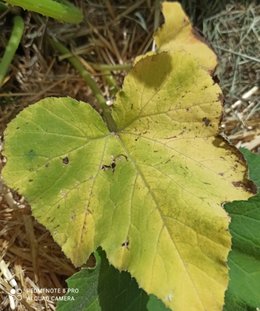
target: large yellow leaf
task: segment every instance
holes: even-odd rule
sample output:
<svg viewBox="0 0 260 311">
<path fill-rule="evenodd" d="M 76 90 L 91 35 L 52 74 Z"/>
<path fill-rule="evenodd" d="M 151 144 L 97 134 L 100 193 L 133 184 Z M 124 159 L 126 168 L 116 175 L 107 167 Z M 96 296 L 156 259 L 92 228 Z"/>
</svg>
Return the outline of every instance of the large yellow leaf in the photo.
<svg viewBox="0 0 260 311">
<path fill-rule="evenodd" d="M 162 11 L 165 19 L 165 23 L 155 36 L 155 40 L 160 52 L 161 51 L 184 51 L 193 56 L 200 64 L 203 68 L 212 72 L 215 68 L 217 64 L 217 59 L 214 53 L 199 34 L 195 30 L 192 26 L 188 18 L 181 7 L 180 3 L 176 2 L 163 2 L 162 7 Z"/>
<path fill-rule="evenodd" d="M 48 228 L 67 256 L 78 266 L 83 264 L 91 253 L 100 245 L 105 250 L 109 261 L 120 270 L 128 270 L 144 290 L 157 296 L 174 311 L 222 311 L 224 293 L 228 283 L 227 256 L 230 249 L 229 219 L 222 207 L 223 202 L 245 199 L 249 196 L 242 183 L 245 169 L 232 148 L 222 138 L 217 136 L 219 118 L 221 113 L 220 90 L 207 73 L 189 54 L 181 52 L 172 53 L 164 52 L 157 55 L 147 56 L 140 60 L 126 78 L 122 90 L 118 95 L 113 110 L 113 116 L 118 128 L 116 132 L 109 132 L 101 118 L 90 106 L 72 99 L 47 99 L 26 109 L 11 122 L 5 134 L 5 154 L 8 160 L 2 175 L 6 182 L 25 196 L 32 206 L 33 215 Z"/>
</svg>

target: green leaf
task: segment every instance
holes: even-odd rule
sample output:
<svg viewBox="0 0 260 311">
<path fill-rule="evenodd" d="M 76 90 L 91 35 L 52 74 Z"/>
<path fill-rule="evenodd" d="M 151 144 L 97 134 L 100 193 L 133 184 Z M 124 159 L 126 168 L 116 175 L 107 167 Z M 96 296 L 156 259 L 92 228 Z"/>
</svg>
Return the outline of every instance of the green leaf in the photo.
<svg viewBox="0 0 260 311">
<path fill-rule="evenodd" d="M 65 253 L 76 266 L 82 265 L 99 245 L 105 250 L 110 263 L 120 270 L 128 270 L 144 290 L 157 296 L 174 311 L 189 310 L 191 305 L 196 311 L 221 310 L 228 281 L 227 256 L 230 249 L 230 236 L 228 230 L 229 219 L 221 204 L 235 199 L 248 199 L 249 193 L 244 190 L 242 182 L 245 170 L 236 153 L 222 138 L 217 136 L 219 119 L 221 114 L 220 89 L 192 57 L 182 52 L 173 54 L 165 53 L 146 57 L 137 63 L 125 80 L 123 90 L 118 94 L 113 110 L 113 116 L 118 128 L 117 132 L 109 132 L 98 113 L 86 104 L 68 98 L 58 99 L 52 98 L 43 100 L 20 113 L 9 125 L 5 133 L 5 152 L 7 163 L 3 171 L 3 176 L 8 185 L 17 190 L 30 202 L 34 217 L 48 228 Z"/>
<path fill-rule="evenodd" d="M 39 13 L 45 16 L 48 16 L 63 22 L 72 23 L 79 23 L 83 20 L 83 16 L 82 12 L 69 1 L 65 0 L 55 1 L 57 0 L 43 0 L 39 1 L 29 0 L 5 0 L 8 4 L 17 6 L 21 7 L 25 10 L 29 10 L 30 11 Z"/>
<path fill-rule="evenodd" d="M 105 311 L 118 309 L 116 310 L 154 311 L 167 311 L 162 302 L 155 297 L 150 297 L 141 289 L 139 289 L 138 285 L 134 279 L 126 272 L 120 272 L 108 263 L 104 251 L 99 250 L 99 251 L 95 253 L 96 261 L 96 269 L 83 269 L 67 280 L 68 287 L 71 291 L 65 295 L 72 300 L 58 302 L 57 311 L 70 311 L 75 310 L 80 311 L 93 310 L 97 311 L 100 310 Z M 77 289 L 78 293 L 73 294 L 71 289 Z M 74 300 L 71 299 L 72 296 Z"/>
<path fill-rule="evenodd" d="M 247 149 L 246 148 L 242 148 L 240 149 L 243 155 L 247 162 L 249 169 L 249 178 L 254 182 L 258 189 L 258 193 L 259 192 L 260 184 L 260 156 L 251 152 Z"/>
<path fill-rule="evenodd" d="M 228 263 L 230 270 L 230 281 L 228 290 L 226 296 L 226 303 L 225 310 L 230 311 L 237 310 L 237 306 L 242 305 L 242 310 L 256 309 L 256 307 L 260 307 L 260 230 L 260 195 L 251 198 L 247 201 L 239 201 L 227 204 L 225 206 L 226 211 L 230 214 L 232 220 L 230 225 L 230 229 L 232 236 L 232 250 L 229 256 Z"/>
</svg>

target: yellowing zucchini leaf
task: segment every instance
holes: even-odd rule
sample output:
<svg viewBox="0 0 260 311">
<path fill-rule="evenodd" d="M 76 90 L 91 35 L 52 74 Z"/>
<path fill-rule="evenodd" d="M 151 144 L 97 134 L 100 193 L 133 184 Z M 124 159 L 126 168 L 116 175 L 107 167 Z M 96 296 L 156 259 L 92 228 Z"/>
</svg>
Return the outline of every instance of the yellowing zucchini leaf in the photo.
<svg viewBox="0 0 260 311">
<path fill-rule="evenodd" d="M 193 56 L 199 63 L 203 68 L 212 72 L 215 68 L 217 64 L 217 59 L 215 54 L 203 39 L 196 31 L 192 26 L 189 19 L 186 15 L 181 6 L 179 2 L 163 2 L 162 7 L 162 11 L 165 19 L 165 23 L 160 30 L 156 33 L 155 37 L 155 41 L 160 51 L 184 51 Z"/>
<path fill-rule="evenodd" d="M 222 206 L 223 202 L 246 199 L 250 194 L 242 187 L 245 168 L 234 151 L 222 138 L 217 136 L 219 118 L 221 113 L 220 90 L 201 66 L 186 53 L 178 52 L 174 54 L 165 52 L 157 55 L 147 56 L 138 62 L 125 80 L 123 88 L 118 94 L 112 115 L 117 125 L 117 132 L 109 132 L 98 113 L 86 104 L 69 98 L 47 98 L 22 111 L 9 125 L 5 133 L 4 153 L 8 161 L 2 173 L 7 184 L 21 193 L 31 203 L 33 215 L 48 228 L 67 256 L 78 266 L 84 264 L 90 254 L 99 246 L 105 250 L 110 263 L 120 270 L 128 270 L 144 290 L 157 296 L 172 310 L 221 311 L 224 301 L 224 293 L 228 284 L 227 256 L 230 249 L 229 219 Z"/>
</svg>

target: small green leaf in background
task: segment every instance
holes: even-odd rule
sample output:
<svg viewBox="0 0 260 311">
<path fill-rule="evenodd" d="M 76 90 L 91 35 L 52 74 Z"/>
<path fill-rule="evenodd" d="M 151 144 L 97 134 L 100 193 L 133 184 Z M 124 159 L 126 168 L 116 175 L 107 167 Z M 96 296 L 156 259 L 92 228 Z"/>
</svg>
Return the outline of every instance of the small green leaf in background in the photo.
<svg viewBox="0 0 260 311">
<path fill-rule="evenodd" d="M 248 149 L 242 148 L 240 150 L 242 153 L 247 162 L 249 170 L 249 178 L 254 182 L 258 189 L 257 193 L 258 192 L 260 191 L 260 156 L 251 152 Z"/>
<path fill-rule="evenodd" d="M 21 7 L 25 10 L 29 10 L 30 11 L 39 13 L 45 16 L 51 17 L 62 22 L 73 23 L 79 23 L 83 20 L 83 16 L 82 12 L 69 1 L 65 0 L 58 1 L 52 0 L 38 0 L 40 1 L 32 0 L 4 0 L 9 4 Z"/>
<path fill-rule="evenodd" d="M 231 218 L 230 230 L 232 235 L 232 250 L 229 255 L 228 262 L 230 270 L 230 281 L 228 290 L 226 294 L 224 311 L 247 311 L 256 310 L 257 307 L 260 307 L 260 193 L 259 193 L 247 201 L 235 201 L 225 205 L 226 211 L 230 214 Z M 256 185 L 259 190 L 260 182 L 260 156 L 252 153 L 245 149 L 241 149 L 243 154 L 248 163 L 249 171 L 249 177 Z"/>
<path fill-rule="evenodd" d="M 96 269 L 83 269 L 67 280 L 69 290 L 70 289 L 78 289 L 78 294 L 73 294 L 69 292 L 66 295 L 74 298 L 76 300 L 60 301 L 58 304 L 57 311 L 102 311 L 133 311 L 166 311 L 168 310 L 161 301 L 154 296 L 148 296 L 143 290 L 139 288 L 137 282 L 126 272 L 120 272 L 111 265 L 109 263 L 106 257 L 105 252 L 99 249 L 95 254 L 96 260 Z"/>
</svg>

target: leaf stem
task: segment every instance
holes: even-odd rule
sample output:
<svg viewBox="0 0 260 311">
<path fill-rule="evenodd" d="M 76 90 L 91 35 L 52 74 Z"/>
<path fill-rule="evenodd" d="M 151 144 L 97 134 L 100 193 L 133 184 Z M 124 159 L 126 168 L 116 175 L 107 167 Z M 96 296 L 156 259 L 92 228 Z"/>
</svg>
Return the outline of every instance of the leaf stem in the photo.
<svg viewBox="0 0 260 311">
<path fill-rule="evenodd" d="M 92 67 L 97 70 L 102 71 L 120 71 L 125 70 L 127 71 L 131 69 L 132 68 L 132 64 L 128 63 L 122 64 L 99 64 L 90 62 L 86 62 Z M 77 53 L 73 53 L 69 52 L 71 53 L 65 54 L 59 57 L 59 60 L 63 60 L 68 58 L 72 56 L 77 56 Z"/>
<path fill-rule="evenodd" d="M 55 19 L 63 22 L 74 23 L 80 23 L 83 19 L 83 15 L 81 11 L 71 3 L 65 0 L 62 0 L 63 3 L 52 0 L 42 0 L 38 1 L 34 0 L 5 0 L 7 3 L 21 7 L 24 9 L 42 14 L 42 15 L 51 17 Z"/>
<path fill-rule="evenodd" d="M 87 70 L 83 67 L 79 59 L 75 56 L 72 56 L 68 58 L 68 60 L 72 65 L 80 74 L 87 84 L 91 89 L 99 104 L 101 109 L 101 114 L 109 129 L 109 130 L 113 132 L 116 131 L 116 125 L 112 117 L 110 109 L 106 104 L 106 100 L 102 94 L 102 93 L 96 82 L 91 76 Z M 70 51 L 61 43 L 55 38 L 56 39 L 52 38 L 49 37 L 50 42 L 54 49 L 58 51 L 59 53 L 64 54 L 70 53 Z"/>
<path fill-rule="evenodd" d="M 108 71 L 104 70 L 103 73 L 103 78 L 108 86 L 109 86 L 110 91 L 110 95 L 113 96 L 115 96 L 119 90 L 119 88 L 115 79 L 112 75 L 111 71 Z"/>
<path fill-rule="evenodd" d="M 131 69 L 132 65 L 133 64 L 113 64 L 115 65 L 109 64 L 102 64 L 90 63 L 89 61 L 89 63 L 94 69 L 102 71 L 118 71 L 125 70 L 127 71 Z"/>
<path fill-rule="evenodd" d="M 11 35 L 6 47 L 4 54 L 0 62 L 0 87 L 1 87 L 5 76 L 11 63 L 17 49 L 21 40 L 24 28 L 24 24 L 23 20 L 20 16 L 16 16 L 13 20 L 14 23 Z"/>
</svg>

